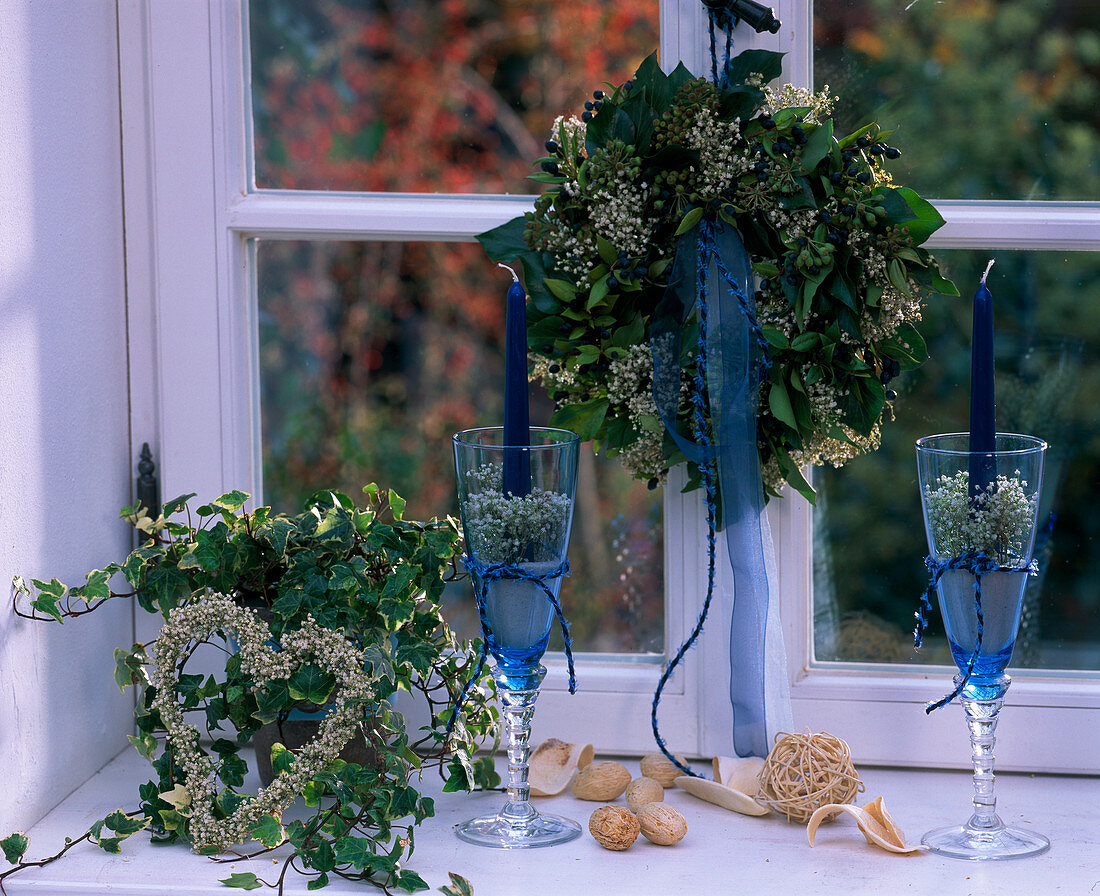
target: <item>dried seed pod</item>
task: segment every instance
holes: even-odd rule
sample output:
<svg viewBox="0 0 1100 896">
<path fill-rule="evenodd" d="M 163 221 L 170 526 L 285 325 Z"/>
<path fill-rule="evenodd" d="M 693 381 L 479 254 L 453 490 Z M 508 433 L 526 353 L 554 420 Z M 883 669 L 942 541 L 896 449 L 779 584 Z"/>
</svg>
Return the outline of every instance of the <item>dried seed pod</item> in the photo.
<svg viewBox="0 0 1100 896">
<path fill-rule="evenodd" d="M 626 802 L 632 811 L 636 813 L 644 806 L 653 802 L 662 802 L 664 797 L 664 789 L 657 780 L 643 776 L 632 780 L 624 794 Z"/>
<path fill-rule="evenodd" d="M 528 778 L 532 796 L 553 796 L 565 790 L 577 769 L 590 763 L 593 749 L 591 745 L 579 745 L 566 743 L 556 738 L 550 738 L 539 745 L 533 752 L 529 760 L 529 773 Z"/>
<path fill-rule="evenodd" d="M 644 805 L 638 814 L 639 831 L 654 844 L 665 846 L 677 843 L 685 836 L 687 829 L 686 821 L 678 810 L 662 802 Z"/>
<path fill-rule="evenodd" d="M 741 758 L 720 756 L 713 759 L 714 780 L 726 786 L 752 797 L 756 795 L 759 787 L 760 775 L 764 767 L 764 760 L 759 757 L 751 757 Z"/>
<path fill-rule="evenodd" d="M 578 771 L 573 780 L 572 787 L 573 795 L 579 799 L 604 802 L 618 798 L 623 794 L 631 780 L 631 774 L 621 763 L 610 761 L 591 763 Z"/>
<path fill-rule="evenodd" d="M 607 805 L 596 809 L 589 820 L 589 830 L 595 840 L 606 849 L 620 851 L 628 849 L 635 841 L 640 831 L 639 819 L 625 807 Z"/>
<path fill-rule="evenodd" d="M 685 773 L 662 754 L 648 754 L 641 759 L 640 766 L 642 775 L 656 780 L 666 789 L 671 788 L 675 778 Z M 686 765 L 686 761 L 676 753 L 676 759 Z"/>
</svg>

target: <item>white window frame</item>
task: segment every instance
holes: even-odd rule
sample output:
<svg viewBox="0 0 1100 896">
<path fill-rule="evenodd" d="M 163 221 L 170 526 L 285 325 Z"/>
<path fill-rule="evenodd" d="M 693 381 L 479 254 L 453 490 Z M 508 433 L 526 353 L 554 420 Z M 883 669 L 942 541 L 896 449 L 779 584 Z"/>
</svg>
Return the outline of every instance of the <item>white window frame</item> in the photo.
<svg viewBox="0 0 1100 896">
<path fill-rule="evenodd" d="M 239 0 L 118 0 L 132 418 L 134 438 L 150 442 L 158 459 L 165 497 L 192 490 L 205 497 L 243 486 L 258 494 L 260 475 L 251 238 L 406 240 L 467 240 L 529 208 L 529 197 L 248 192 L 246 76 Z M 961 722 L 951 710 L 925 718 L 923 702 L 941 691 L 950 669 L 823 663 L 813 658 L 809 507 L 801 498 L 789 497 L 769 506 L 780 569 L 779 589 L 796 726 L 839 733 L 851 742 L 858 761 L 902 765 L 962 765 Z M 650 752 L 649 709 L 658 666 L 584 655 L 578 664 L 579 693 L 566 695 L 561 665 L 553 660 L 536 719 L 536 734 L 598 741 L 599 750 L 629 753 Z M 1078 746 L 1096 736 L 1100 686 L 1095 676 L 1049 677 L 1020 673 L 1010 693 L 998 749 L 999 766 L 1054 771 L 1098 771 L 1094 755 Z M 1100 207 L 1094 203 L 936 203 L 948 221 L 932 243 L 941 247 L 1100 249 Z M 728 753 L 728 623 L 720 601 L 704 638 L 671 680 L 662 702 L 662 730 L 672 749 L 700 756 Z M 697 495 L 683 497 L 672 483 L 666 490 L 666 644 L 674 648 L 694 624 L 705 589 L 704 521 Z M 808 85 L 812 70 L 811 12 L 807 0 L 777 0 L 780 35 L 736 35 L 736 49 L 762 45 L 785 51 L 785 79 Z M 661 0 L 661 53 L 666 67 L 679 58 L 697 73 L 707 71 L 706 18 L 700 0 Z M 153 637 L 156 620 L 139 620 L 137 638 Z M 1058 739 L 1034 736 L 1042 731 L 1060 731 Z"/>
</svg>

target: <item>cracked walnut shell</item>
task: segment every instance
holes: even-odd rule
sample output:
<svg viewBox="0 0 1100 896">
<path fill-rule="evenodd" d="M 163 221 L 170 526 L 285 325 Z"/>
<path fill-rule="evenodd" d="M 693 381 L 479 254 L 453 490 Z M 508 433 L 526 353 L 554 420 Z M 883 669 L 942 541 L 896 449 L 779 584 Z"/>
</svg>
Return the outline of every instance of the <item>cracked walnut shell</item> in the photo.
<svg viewBox="0 0 1100 896">
<path fill-rule="evenodd" d="M 596 809 L 590 818 L 588 828 L 593 837 L 600 845 L 609 850 L 620 851 L 628 849 L 636 840 L 640 831 L 639 819 L 625 807 L 608 805 Z"/>
</svg>

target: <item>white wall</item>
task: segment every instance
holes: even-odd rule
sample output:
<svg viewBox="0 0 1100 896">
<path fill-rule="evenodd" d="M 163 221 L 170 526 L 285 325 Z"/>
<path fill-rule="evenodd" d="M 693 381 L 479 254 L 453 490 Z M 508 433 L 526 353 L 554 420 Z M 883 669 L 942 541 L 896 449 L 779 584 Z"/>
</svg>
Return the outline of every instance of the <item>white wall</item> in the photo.
<svg viewBox="0 0 1100 896">
<path fill-rule="evenodd" d="M 112 683 L 113 647 L 131 644 L 132 614 L 127 601 L 64 625 L 32 623 L 12 615 L 10 581 L 16 575 L 80 583 L 84 572 L 125 556 L 130 536 L 117 511 L 131 496 L 123 234 L 115 4 L 109 0 L 6 0 L 0 18 L 0 304 L 0 837 L 32 823 L 126 745 L 132 700 Z M 120 805 L 133 803 L 135 795 L 119 794 Z"/>
</svg>

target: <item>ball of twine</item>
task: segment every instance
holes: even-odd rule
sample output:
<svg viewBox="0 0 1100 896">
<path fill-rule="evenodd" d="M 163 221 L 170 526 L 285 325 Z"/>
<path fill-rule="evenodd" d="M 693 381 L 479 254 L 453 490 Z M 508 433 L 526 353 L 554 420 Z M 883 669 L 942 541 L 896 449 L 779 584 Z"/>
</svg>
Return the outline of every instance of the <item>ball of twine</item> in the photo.
<svg viewBox="0 0 1100 896">
<path fill-rule="evenodd" d="M 797 822 L 806 824 L 816 809 L 824 804 L 850 804 L 864 787 L 851 761 L 850 749 L 844 741 L 828 733 L 811 734 L 807 731 L 802 734 L 778 734 L 761 773 L 757 801 Z"/>
</svg>

